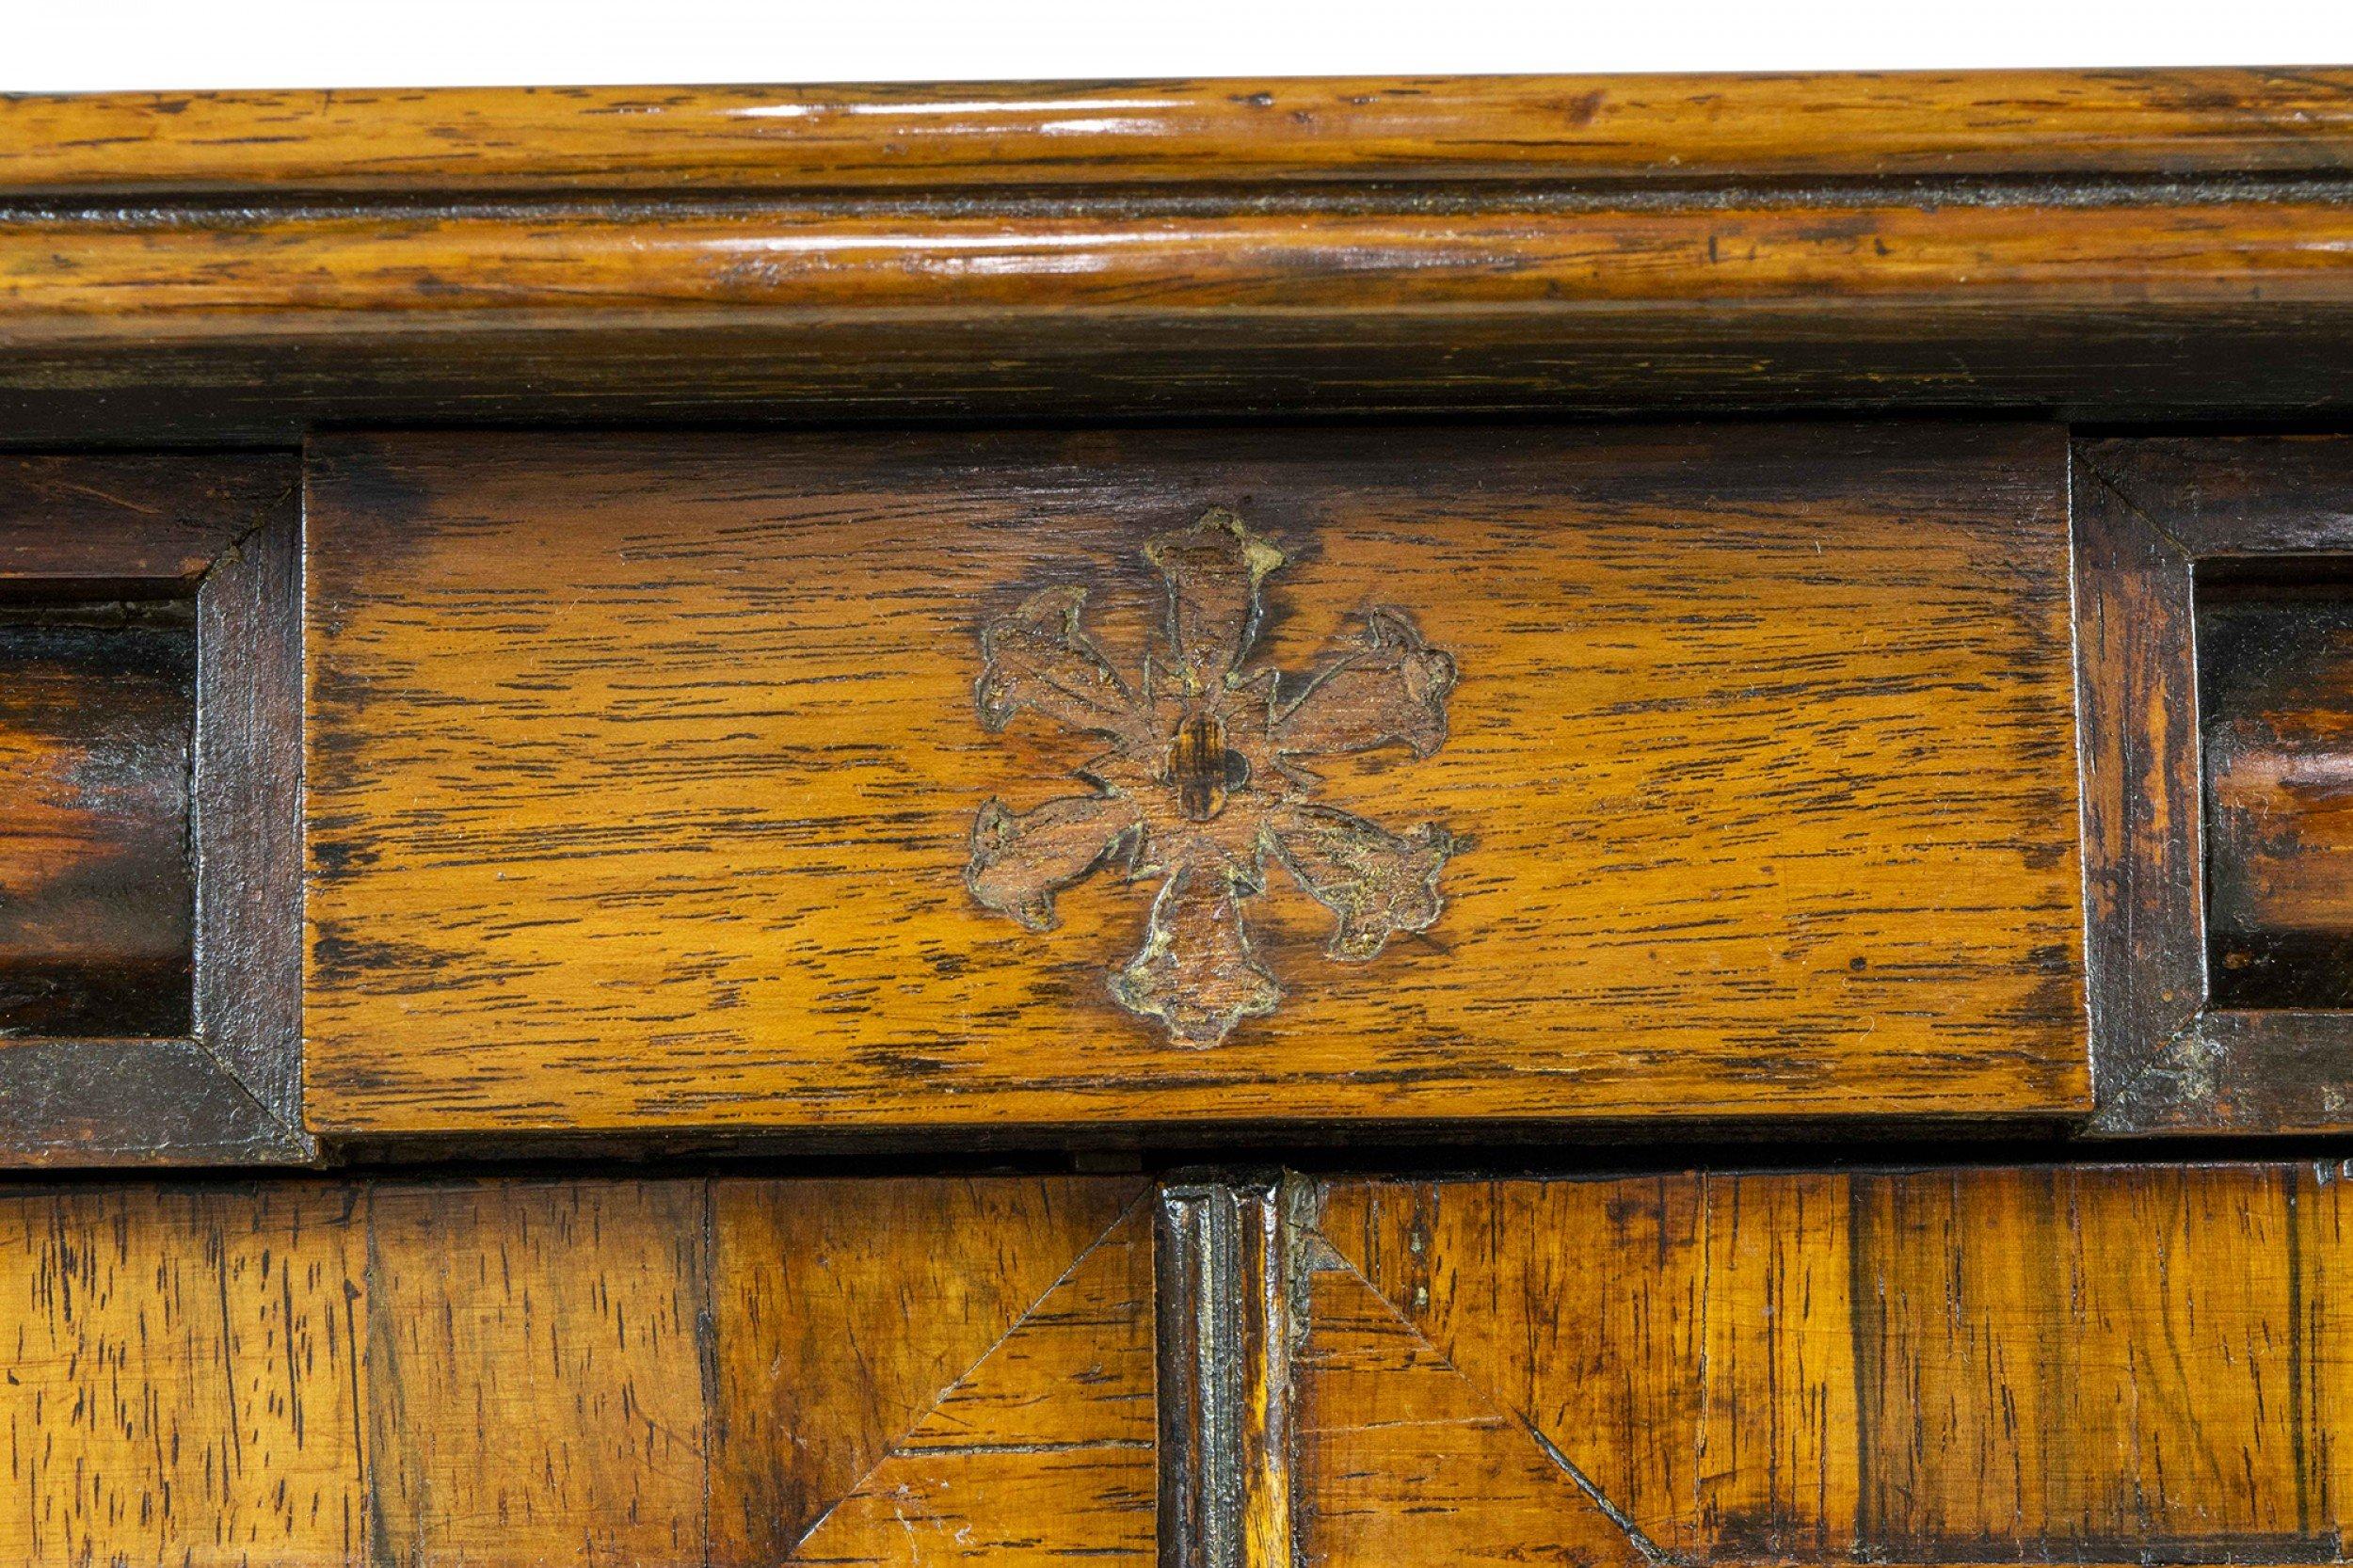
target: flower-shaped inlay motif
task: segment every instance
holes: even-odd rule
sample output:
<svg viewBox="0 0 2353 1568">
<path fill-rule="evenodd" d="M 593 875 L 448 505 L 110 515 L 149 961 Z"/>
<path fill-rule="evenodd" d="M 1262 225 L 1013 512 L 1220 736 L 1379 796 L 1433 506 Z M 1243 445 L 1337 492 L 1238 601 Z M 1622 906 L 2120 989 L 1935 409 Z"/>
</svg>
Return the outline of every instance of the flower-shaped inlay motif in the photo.
<svg viewBox="0 0 2353 1568">
<path fill-rule="evenodd" d="M 1284 552 L 1225 508 L 1211 508 L 1192 526 L 1151 537 L 1144 552 L 1166 582 L 1166 615 L 1159 635 L 1132 661 L 1115 664 L 1086 634 L 1084 586 L 1048 588 L 984 629 L 976 703 L 983 726 L 995 732 L 1024 710 L 1110 744 L 1076 776 L 1091 788 L 1017 814 L 994 797 L 979 808 L 966 883 L 979 903 L 1039 932 L 1054 927 L 1054 894 L 1105 865 L 1159 884 L 1140 951 L 1110 979 L 1112 997 L 1130 1013 L 1160 1020 L 1178 1045 L 1214 1047 L 1242 1019 L 1270 1013 L 1285 993 L 1254 952 L 1244 906 L 1264 889 L 1272 862 L 1337 918 L 1328 955 L 1353 963 L 1373 959 L 1395 933 L 1424 931 L 1440 916 L 1439 874 L 1457 840 L 1435 824 L 1397 832 L 1310 799 L 1321 781 L 1301 760 L 1401 744 L 1426 758 L 1445 742 L 1455 662 L 1425 643 L 1409 615 L 1387 607 L 1361 611 L 1349 646 L 1293 691 L 1273 667 L 1253 664 L 1266 579 L 1285 564 Z"/>
</svg>

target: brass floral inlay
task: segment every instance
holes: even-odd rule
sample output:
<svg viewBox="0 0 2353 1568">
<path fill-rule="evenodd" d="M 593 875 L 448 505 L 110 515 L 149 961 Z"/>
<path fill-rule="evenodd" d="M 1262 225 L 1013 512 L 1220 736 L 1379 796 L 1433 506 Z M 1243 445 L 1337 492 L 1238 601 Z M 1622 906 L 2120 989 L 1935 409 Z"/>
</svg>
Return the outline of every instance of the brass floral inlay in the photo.
<svg viewBox="0 0 2353 1568">
<path fill-rule="evenodd" d="M 1321 781 L 1300 760 L 1401 744 L 1425 758 L 1445 743 L 1455 661 L 1427 645 L 1406 612 L 1375 606 L 1360 612 L 1351 645 L 1292 692 L 1273 666 L 1249 664 L 1259 632 L 1262 583 L 1285 564 L 1284 552 L 1228 510 L 1213 507 L 1192 526 L 1153 536 L 1144 552 L 1166 582 L 1165 623 L 1136 658 L 1114 664 L 1081 625 L 1087 589 L 1074 585 L 1044 590 L 984 630 L 976 702 L 982 724 L 996 732 L 1025 709 L 1068 728 L 1104 737 L 1111 746 L 1076 774 L 1091 790 L 1017 814 L 993 797 L 977 813 L 966 884 L 980 904 L 1039 932 L 1055 926 L 1054 894 L 1109 864 L 1129 880 L 1160 879 L 1140 950 L 1111 979 L 1112 995 L 1127 1011 L 1161 1021 L 1178 1045 L 1214 1047 L 1242 1019 L 1271 1013 L 1285 992 L 1253 952 L 1245 904 L 1266 889 L 1266 866 L 1275 863 L 1337 919 L 1328 955 L 1351 963 L 1373 959 L 1395 933 L 1425 931 L 1440 915 L 1439 874 L 1457 841 L 1443 827 L 1424 823 L 1401 834 L 1310 799 Z"/>
</svg>

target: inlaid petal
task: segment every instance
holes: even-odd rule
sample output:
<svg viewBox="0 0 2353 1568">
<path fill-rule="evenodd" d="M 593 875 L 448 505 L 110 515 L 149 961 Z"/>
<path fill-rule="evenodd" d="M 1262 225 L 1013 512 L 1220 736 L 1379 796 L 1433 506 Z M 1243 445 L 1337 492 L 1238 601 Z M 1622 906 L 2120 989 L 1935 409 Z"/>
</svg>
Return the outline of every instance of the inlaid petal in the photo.
<svg viewBox="0 0 2353 1568">
<path fill-rule="evenodd" d="M 1314 677 L 1302 696 L 1276 717 L 1271 728 L 1276 749 L 1286 754 L 1306 756 L 1368 750 L 1401 741 L 1423 758 L 1437 750 L 1448 736 L 1448 698 L 1457 680 L 1456 664 L 1449 654 L 1428 646 L 1410 616 L 1399 609 L 1372 608 L 1364 613 L 1359 644 Z"/>
<path fill-rule="evenodd" d="M 1063 797 L 1017 816 L 994 797 L 982 806 L 973 824 L 971 857 L 966 871 L 967 887 L 983 906 L 1008 915 L 1033 932 L 1055 926 L 1054 893 L 1084 878 L 1140 829 L 1139 814 L 1131 800 L 1113 794 Z"/>
<path fill-rule="evenodd" d="M 984 727 L 992 731 L 1002 729 L 1013 714 L 1025 707 L 1076 730 L 1128 736 L 1139 724 L 1136 697 L 1079 625 L 1087 592 L 1083 586 L 1068 585 L 1043 590 L 1030 597 L 1011 615 L 989 623 L 981 634 L 984 667 L 975 685 L 976 706 Z"/>
<path fill-rule="evenodd" d="M 1260 611 L 1260 584 L 1285 563 L 1284 553 L 1269 540 L 1252 532 L 1236 514 L 1224 508 L 1210 508 L 1191 527 L 1158 535 L 1146 543 L 1145 555 L 1164 574 L 1169 600 L 1167 634 L 1171 657 L 1185 692 L 1195 695 L 1219 688 L 1238 667 L 1256 637 Z"/>
<path fill-rule="evenodd" d="M 1188 861 L 1176 866 L 1154 901 L 1143 948 L 1111 982 L 1113 998 L 1129 1012 L 1161 1020 L 1177 1045 L 1204 1048 L 1219 1045 L 1241 1019 L 1271 1013 L 1284 993 L 1253 954 L 1241 907 L 1246 892 L 1221 868 Z"/>
<path fill-rule="evenodd" d="M 1436 885 L 1443 865 L 1457 846 L 1452 837 L 1435 824 L 1422 824 L 1401 836 L 1346 811 L 1301 803 L 1287 803 L 1269 813 L 1267 828 L 1273 853 L 1309 895 L 1332 910 L 1338 920 L 1327 952 L 1335 959 L 1364 962 L 1378 954 L 1394 933 L 1424 931 L 1437 920 L 1444 904 Z"/>
</svg>

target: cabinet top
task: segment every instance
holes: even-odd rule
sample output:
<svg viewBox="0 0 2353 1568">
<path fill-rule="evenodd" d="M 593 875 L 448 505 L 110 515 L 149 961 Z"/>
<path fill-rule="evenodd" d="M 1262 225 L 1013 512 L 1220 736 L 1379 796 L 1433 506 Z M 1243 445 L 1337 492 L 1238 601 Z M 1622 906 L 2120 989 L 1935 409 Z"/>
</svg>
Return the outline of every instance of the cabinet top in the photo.
<svg viewBox="0 0 2353 1568">
<path fill-rule="evenodd" d="M 732 423 L 1274 415 L 1866 409 L 2049 411 L 2106 422 L 2328 418 L 2353 387 L 2353 70 L 1385 79 L 830 88 L 582 88 L 0 97 L 0 443 L 291 441 L 320 423 Z"/>
<path fill-rule="evenodd" d="M 2338 172 L 2353 165 L 2353 69 L 2126 71 L 1323 78 L 833 86 L 276 91 L 0 97 L 0 191 L 16 196 L 288 187 L 316 190 L 827 189 L 1341 180 L 1683 181 L 1756 176 L 1845 177 Z"/>
</svg>

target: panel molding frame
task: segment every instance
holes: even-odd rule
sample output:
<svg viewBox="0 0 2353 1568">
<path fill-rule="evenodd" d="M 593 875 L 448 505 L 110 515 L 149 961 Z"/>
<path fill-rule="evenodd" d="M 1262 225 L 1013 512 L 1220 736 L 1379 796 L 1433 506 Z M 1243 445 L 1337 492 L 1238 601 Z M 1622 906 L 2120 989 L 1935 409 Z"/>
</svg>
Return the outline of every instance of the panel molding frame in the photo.
<svg viewBox="0 0 2353 1568">
<path fill-rule="evenodd" d="M 2195 576 L 2201 562 L 2353 552 L 2353 442 L 2316 436 L 2081 440 L 2073 445 L 2073 529 L 2088 926 L 2086 955 L 2096 1110 L 2086 1130 L 2094 1135 L 2336 1132 L 2353 1127 L 2353 1011 L 2222 1008 L 2208 1003 L 2206 833 L 2194 615 Z"/>
<path fill-rule="evenodd" d="M 0 1038 L 0 1167 L 311 1163 L 318 1153 L 300 1118 L 300 534 L 295 461 L 276 455 L 223 458 L 35 457 L 0 461 L 0 587 L 22 592 L 184 596 L 195 601 L 197 657 L 189 846 L 195 885 L 193 1032 L 187 1038 Z"/>
<path fill-rule="evenodd" d="M 2063 431 L 2045 425 L 1837 425 L 1580 427 L 921 436 L 330 435 L 308 454 L 308 1125 L 336 1142 L 473 1135 L 1035 1137 L 1095 1122 L 1140 1144 L 1305 1137 L 1327 1115 L 1354 1136 L 1512 1126 L 1882 1121 L 2049 1128 L 2087 1115 Z M 1455 888 L 1433 936 L 1353 968 L 1323 964 L 1336 911 L 1311 894 L 1273 896 L 1251 952 L 1295 989 L 1214 1051 L 1178 1049 L 1108 984 L 1148 929 L 1150 889 L 1109 879 L 1068 900 L 1063 934 L 1042 939 L 975 893 L 971 842 L 994 798 L 1026 808 L 1074 793 L 1064 776 L 1103 742 L 1067 742 L 1032 713 L 1000 738 L 973 705 L 985 630 L 1046 585 L 1094 593 L 1092 627 L 1123 661 L 1167 589 L 1144 562 L 1152 537 L 1241 494 L 1307 568 L 1282 580 L 1266 664 L 1298 676 L 1323 666 L 1379 585 L 1465 673 L 1447 723 L 1469 742 L 1339 766 L 1316 801 L 1410 834 L 1420 822 L 1483 840 L 1483 882 Z M 1560 627 L 1557 604 L 1583 597 L 1591 627 Z"/>
</svg>

